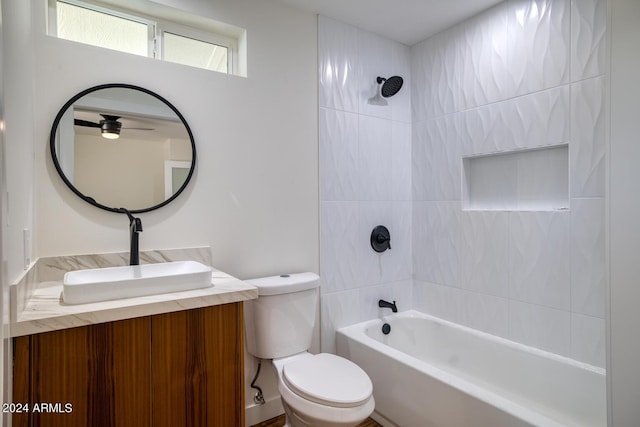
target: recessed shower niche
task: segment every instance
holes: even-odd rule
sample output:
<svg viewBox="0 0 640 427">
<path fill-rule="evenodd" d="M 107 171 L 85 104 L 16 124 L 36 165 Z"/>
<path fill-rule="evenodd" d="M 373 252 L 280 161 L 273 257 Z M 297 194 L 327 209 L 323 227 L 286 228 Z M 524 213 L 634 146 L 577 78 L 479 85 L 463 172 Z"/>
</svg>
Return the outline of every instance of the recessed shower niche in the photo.
<svg viewBox="0 0 640 427">
<path fill-rule="evenodd" d="M 532 149 L 468 157 L 463 157 L 463 209 L 468 210 L 509 210 L 544 211 L 565 210 L 569 208 L 569 169 L 568 144 Z"/>
</svg>

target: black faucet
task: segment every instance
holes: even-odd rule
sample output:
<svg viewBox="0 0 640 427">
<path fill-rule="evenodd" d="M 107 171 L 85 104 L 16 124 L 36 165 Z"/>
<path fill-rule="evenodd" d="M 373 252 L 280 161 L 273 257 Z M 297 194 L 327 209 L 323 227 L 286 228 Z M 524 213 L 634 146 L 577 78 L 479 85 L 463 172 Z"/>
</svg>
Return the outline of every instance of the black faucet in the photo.
<svg viewBox="0 0 640 427">
<path fill-rule="evenodd" d="M 393 303 L 380 299 L 378 302 L 378 306 L 381 308 L 390 308 L 394 314 L 398 312 L 396 305 L 396 301 L 394 299 Z"/>
<path fill-rule="evenodd" d="M 139 233 L 143 231 L 142 223 L 140 219 L 133 216 L 128 210 L 124 208 L 120 208 L 120 211 L 126 214 L 130 221 L 129 227 L 130 233 L 130 265 L 139 265 Z"/>
</svg>

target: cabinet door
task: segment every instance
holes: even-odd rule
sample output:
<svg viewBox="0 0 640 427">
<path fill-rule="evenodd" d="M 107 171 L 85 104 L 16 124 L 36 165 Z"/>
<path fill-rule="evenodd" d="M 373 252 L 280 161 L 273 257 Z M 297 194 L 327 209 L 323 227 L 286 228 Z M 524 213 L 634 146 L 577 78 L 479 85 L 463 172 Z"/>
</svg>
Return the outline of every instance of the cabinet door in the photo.
<svg viewBox="0 0 640 427">
<path fill-rule="evenodd" d="M 152 316 L 152 360 L 153 426 L 228 427 L 244 426 L 243 367 L 243 347 L 242 302 Z"/>
<path fill-rule="evenodd" d="M 29 425 L 53 427 L 92 426 L 149 426 L 151 413 L 150 378 L 150 318 L 146 317 L 69 329 L 33 335 L 29 337 L 29 366 L 28 393 L 30 405 Z M 25 337 L 17 341 L 16 356 L 24 357 Z M 17 369 L 24 361 L 16 361 L 16 373 L 25 371 Z M 25 378 L 15 378 L 15 385 Z M 17 423 L 24 426 L 24 418 Z"/>
</svg>

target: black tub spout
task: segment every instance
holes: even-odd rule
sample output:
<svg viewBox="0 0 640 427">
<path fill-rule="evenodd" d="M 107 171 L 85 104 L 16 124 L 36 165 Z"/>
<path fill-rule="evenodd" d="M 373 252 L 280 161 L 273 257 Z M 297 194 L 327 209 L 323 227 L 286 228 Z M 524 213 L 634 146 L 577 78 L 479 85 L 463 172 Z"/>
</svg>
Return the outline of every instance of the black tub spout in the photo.
<svg viewBox="0 0 640 427">
<path fill-rule="evenodd" d="M 393 303 L 380 299 L 378 303 L 378 306 L 381 308 L 390 308 L 394 314 L 398 312 L 396 305 L 396 301 L 394 299 Z"/>
</svg>

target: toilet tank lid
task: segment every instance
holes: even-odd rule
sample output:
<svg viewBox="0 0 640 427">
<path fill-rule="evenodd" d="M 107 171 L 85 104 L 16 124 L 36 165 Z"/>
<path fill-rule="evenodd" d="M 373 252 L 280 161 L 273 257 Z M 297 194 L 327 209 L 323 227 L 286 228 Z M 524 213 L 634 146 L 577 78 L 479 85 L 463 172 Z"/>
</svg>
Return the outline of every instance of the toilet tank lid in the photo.
<svg viewBox="0 0 640 427">
<path fill-rule="evenodd" d="M 274 276 L 245 280 L 245 282 L 258 288 L 258 295 L 263 296 L 283 294 L 308 290 L 319 287 L 319 276 L 311 272 L 304 272 L 306 273 L 285 274 Z"/>
</svg>

